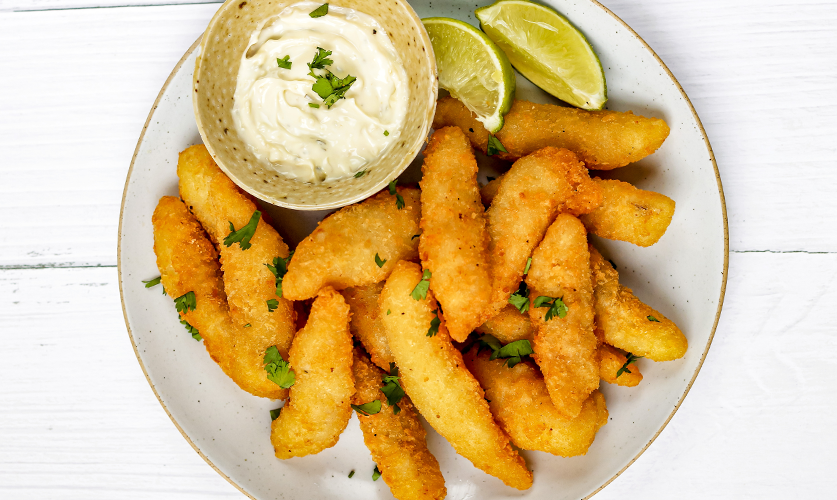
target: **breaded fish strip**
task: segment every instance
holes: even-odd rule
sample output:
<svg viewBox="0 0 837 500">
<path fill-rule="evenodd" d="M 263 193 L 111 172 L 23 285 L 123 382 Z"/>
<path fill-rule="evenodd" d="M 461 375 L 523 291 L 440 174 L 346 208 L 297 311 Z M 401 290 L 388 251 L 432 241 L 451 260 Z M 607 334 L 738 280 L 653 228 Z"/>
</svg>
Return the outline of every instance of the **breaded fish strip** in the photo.
<svg viewBox="0 0 837 500">
<path fill-rule="evenodd" d="M 624 366 L 627 361 L 627 357 L 619 350 L 605 343 L 599 344 L 600 368 L 600 378 L 606 382 L 628 387 L 633 387 L 639 384 L 643 377 L 636 363 L 630 364 L 622 374 L 617 375 L 620 369 Z"/>
<path fill-rule="evenodd" d="M 266 379 L 266 373 L 261 364 L 262 357 L 250 367 L 251 362 L 236 344 L 236 338 L 242 335 L 242 329 L 233 323 L 230 317 L 222 280 L 217 251 L 207 237 L 203 229 L 181 200 L 175 197 L 164 197 L 159 201 L 152 218 L 154 233 L 154 248 L 163 286 L 169 296 L 174 299 L 191 292 L 195 294 L 195 309 L 181 312 L 180 317 L 199 331 L 209 355 L 235 383 L 244 390 L 258 396 L 265 396 L 265 388 L 279 387 Z"/>
<path fill-rule="evenodd" d="M 618 273 L 609 262 L 605 261 L 599 252 L 590 245 L 590 261 L 594 283 L 596 324 L 603 331 L 605 342 L 624 351 L 656 361 L 667 361 L 681 358 L 686 352 L 688 345 L 686 337 L 674 323 L 659 312 L 637 299 L 630 289 L 619 284 Z"/>
<path fill-rule="evenodd" d="M 599 386 L 599 363 L 594 325 L 593 294 L 586 231 L 578 219 L 568 214 L 560 214 L 550 227 L 543 240 L 533 254 L 530 270 L 526 277 L 532 303 L 529 313 L 537 329 L 533 345 L 534 358 L 543 373 L 546 385 L 556 409 L 568 418 L 578 417 L 585 399 Z M 566 307 L 566 317 L 561 317 L 552 310 L 556 307 L 534 307 L 539 296 L 562 300 Z M 550 319 L 546 319 L 546 312 L 555 314 Z"/>
<path fill-rule="evenodd" d="M 388 341 L 400 370 L 402 386 L 426 420 L 443 436 L 447 439 L 456 451 L 469 460 L 478 468 L 500 479 L 508 485 L 518 489 L 528 489 L 532 483 L 532 476 L 523 459 L 510 445 L 508 435 L 497 426 L 490 412 L 482 390 L 477 382 L 464 365 L 461 354 L 452 344 L 443 321 L 438 327 L 438 333 L 428 337 L 431 321 L 436 318 L 437 304 L 430 290 L 424 300 L 416 300 L 410 295 L 423 276 L 419 264 L 401 261 L 392 272 L 382 292 L 380 301 L 381 311 L 392 311 L 389 315 L 381 314 L 386 329 Z"/>
<path fill-rule="evenodd" d="M 384 282 L 369 285 L 346 288 L 342 293 L 351 310 L 351 331 L 354 337 L 359 340 L 370 356 L 374 363 L 385 370 L 389 370 L 390 363 L 395 361 L 388 344 L 384 327 L 379 315 L 379 307 L 378 302 Z"/>
<path fill-rule="evenodd" d="M 283 282 L 284 296 L 291 300 L 303 300 L 314 296 L 323 286 L 331 286 L 338 290 L 377 283 L 385 279 L 399 260 L 414 260 L 418 258 L 418 239 L 421 211 L 419 189 L 398 187 L 396 192 L 404 198 L 405 206 L 401 209 L 397 209 L 397 198 L 385 191 L 360 203 L 342 208 L 322 221 L 315 230 L 298 245 Z M 375 255 L 386 261 L 380 268 L 376 262 Z"/>
<path fill-rule="evenodd" d="M 542 376 L 535 366 L 525 361 L 509 368 L 502 359 L 490 360 L 490 350 L 473 347 L 464 356 L 465 363 L 484 389 L 491 410 L 499 424 L 509 435 L 515 445 L 523 449 L 542 451 L 556 455 L 568 457 L 586 454 L 599 428 L 607 423 L 608 413 L 603 395 L 596 390 L 584 401 L 579 415 L 573 419 L 566 418 L 553 405 Z"/>
<path fill-rule="evenodd" d="M 275 257 L 288 258 L 288 247 L 274 228 L 261 219 L 250 241 L 250 248 L 243 250 L 237 242 L 227 247 L 223 242 L 230 232 L 229 223 L 238 230 L 247 224 L 257 209 L 256 204 L 221 171 L 203 145 L 189 147 L 180 154 L 178 164 L 179 188 L 181 197 L 207 232 L 215 245 L 219 249 L 225 289 L 232 319 L 238 327 L 250 326 L 239 330 L 235 340 L 237 350 L 248 360 L 244 367 L 263 383 L 253 388 L 258 395 L 275 399 L 286 399 L 288 392 L 266 378 L 262 363 L 266 348 L 275 345 L 285 360 L 295 331 L 293 307 L 289 301 L 276 295 L 276 278 L 265 264 L 272 264 Z M 270 300 L 276 300 L 276 306 L 272 313 L 267 303 Z"/>
<path fill-rule="evenodd" d="M 528 314 L 523 314 L 513 305 L 507 304 L 498 314 L 491 318 L 475 329 L 476 332 L 483 334 L 489 334 L 498 339 L 501 343 L 505 344 L 520 340 L 534 340 L 535 328 Z"/>
<path fill-rule="evenodd" d="M 468 140 L 458 127 L 448 127 L 434 132 L 424 153 L 423 176 L 420 184 L 422 212 L 419 251 L 423 268 L 431 271 L 430 287 L 443 308 L 448 332 L 455 341 L 462 342 L 481 322 L 481 316 L 491 297 L 491 281 L 487 249 L 489 241 L 484 211 L 480 198 L 477 176 L 478 167 Z"/>
<path fill-rule="evenodd" d="M 629 242 L 639 246 L 646 247 L 653 245 L 665 234 L 674 214 L 675 202 L 663 194 L 639 189 L 628 183 L 616 180 L 604 180 L 597 177 L 593 180 L 603 191 L 603 201 L 601 206 L 591 212 L 580 217 L 588 231 L 604 238 Z"/>
<path fill-rule="evenodd" d="M 491 239 L 489 247 L 493 289 L 491 303 L 483 317 L 483 321 L 491 318 L 507 305 L 509 297 L 518 287 L 528 259 L 557 214 L 577 191 L 595 190 L 596 186 L 589 177 L 587 170 L 574 154 L 565 149 L 545 148 L 517 161 L 505 175 L 495 198 L 488 211 L 488 231 Z"/>
<path fill-rule="evenodd" d="M 504 127 L 495 135 L 509 153 L 498 153 L 501 159 L 516 160 L 544 147 L 566 148 L 574 152 L 590 169 L 609 170 L 635 162 L 653 153 L 662 145 L 670 130 L 663 119 L 636 116 L 631 112 L 595 111 L 515 100 L 509 112 L 504 117 Z M 459 101 L 449 96 L 438 101 L 433 125 L 434 129 L 450 126 L 459 126 L 468 136 L 474 147 L 486 153 L 489 133 L 470 111 Z"/>
<path fill-rule="evenodd" d="M 365 416 L 358 411 L 358 416 L 365 443 L 384 480 L 389 487 L 394 497 L 399 500 L 440 500 L 446 497 L 445 481 L 436 459 L 427 448 L 426 439 L 426 432 L 409 397 L 404 396 L 398 404 L 400 411 L 396 415 L 381 390 L 384 372 L 374 366 L 366 355 L 355 348 L 353 369 L 355 384 L 357 391 L 353 398 L 353 404 L 360 405 L 376 400 L 381 401 L 380 413 Z"/>
<path fill-rule="evenodd" d="M 352 339 L 349 330 L 349 308 L 341 295 L 329 286 L 320 291 L 312 306 L 310 315 L 306 324 L 297 334 L 290 349 L 290 367 L 295 372 L 296 380 L 290 391 L 289 400 L 271 426 L 271 440 L 277 458 L 284 459 L 318 453 L 336 444 L 340 435 L 347 425 L 351 415 L 351 399 L 355 391 L 352 371 L 353 355 Z"/>
<path fill-rule="evenodd" d="M 600 207 L 603 202 L 603 197 L 601 189 L 597 184 L 585 182 L 577 186 L 575 191 L 559 210 L 564 213 L 569 213 L 576 216 L 589 213 Z M 481 198 L 484 205 L 490 205 L 497 193 L 505 173 L 482 187 L 480 191 Z"/>
</svg>

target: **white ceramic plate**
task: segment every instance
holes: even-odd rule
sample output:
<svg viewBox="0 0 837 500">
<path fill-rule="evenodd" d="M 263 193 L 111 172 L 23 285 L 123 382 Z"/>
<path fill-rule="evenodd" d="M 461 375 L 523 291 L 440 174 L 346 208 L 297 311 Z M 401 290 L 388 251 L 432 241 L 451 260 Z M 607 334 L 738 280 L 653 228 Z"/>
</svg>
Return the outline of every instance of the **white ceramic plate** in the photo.
<svg viewBox="0 0 837 500">
<path fill-rule="evenodd" d="M 665 118 L 672 133 L 658 152 L 638 163 L 615 171 L 610 175 L 665 194 L 677 201 L 676 212 L 667 234 L 654 247 L 641 248 L 625 243 L 597 240 L 599 248 L 617 264 L 623 283 L 634 289 L 636 295 L 676 322 L 688 337 L 690 347 L 684 359 L 663 363 L 639 360 L 645 379 L 636 389 L 601 384 L 611 416 L 585 457 L 561 458 L 537 452 L 522 452 L 534 474 L 534 487 L 519 493 L 473 467 L 467 460 L 455 454 L 446 441 L 429 429 L 428 443 L 446 477 L 449 499 L 527 497 L 559 500 L 584 498 L 600 490 L 636 459 L 658 435 L 683 400 L 699 370 L 714 333 L 723 300 L 727 265 L 727 225 L 721 185 L 712 152 L 694 109 L 672 75 L 648 46 L 624 23 L 595 1 L 552 0 L 548 2 L 583 31 L 601 58 L 608 84 L 609 108 Z M 285 461 L 275 459 L 269 439 L 270 411 L 279 404 L 244 393 L 209 358 L 202 344 L 194 341 L 180 325 L 170 297 L 162 296 L 160 288 L 145 289 L 141 281 L 157 276 L 150 217 L 160 196 L 177 194 L 176 160 L 178 152 L 201 141 L 194 121 L 190 91 L 196 53 L 194 44 L 167 80 L 142 132 L 126 183 L 120 220 L 119 251 L 120 288 L 128 331 L 147 378 L 169 416 L 200 455 L 234 485 L 253 498 L 361 499 L 392 498 L 384 482 L 370 480 L 374 466 L 354 416 L 335 447 L 313 456 Z M 281 234 L 294 246 L 324 214 L 263 207 L 271 212 Z M 450 15 L 478 25 L 472 14 L 476 4 L 462 1 L 430 3 L 416 0 L 412 4 L 421 17 Z M 519 97 L 548 102 L 546 95 L 518 76 Z M 417 170 L 412 167 L 401 179 L 417 181 Z M 490 164 L 481 171 L 481 181 L 493 173 Z"/>
</svg>

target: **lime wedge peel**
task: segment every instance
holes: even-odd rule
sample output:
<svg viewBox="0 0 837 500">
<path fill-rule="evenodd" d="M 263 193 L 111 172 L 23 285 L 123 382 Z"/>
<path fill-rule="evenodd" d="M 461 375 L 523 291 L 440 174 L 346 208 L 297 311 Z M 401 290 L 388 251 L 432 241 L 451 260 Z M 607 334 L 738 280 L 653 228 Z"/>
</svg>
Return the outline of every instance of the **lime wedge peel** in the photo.
<svg viewBox="0 0 837 500">
<path fill-rule="evenodd" d="M 499 131 L 503 125 L 503 115 L 508 112 L 512 104 L 515 92 L 515 73 L 506 55 L 482 32 L 469 24 L 455 19 L 436 17 L 422 20 L 428 32 L 436 58 L 439 77 L 439 85 L 464 104 L 491 133 Z"/>
<path fill-rule="evenodd" d="M 605 77 L 600 61 L 589 42 L 579 30 L 573 26 L 567 18 L 549 7 L 525 0 L 501 0 L 492 5 L 475 10 L 483 30 L 505 53 L 516 70 L 541 88 L 556 97 L 572 105 L 589 110 L 601 109 L 607 100 L 607 91 Z"/>
</svg>

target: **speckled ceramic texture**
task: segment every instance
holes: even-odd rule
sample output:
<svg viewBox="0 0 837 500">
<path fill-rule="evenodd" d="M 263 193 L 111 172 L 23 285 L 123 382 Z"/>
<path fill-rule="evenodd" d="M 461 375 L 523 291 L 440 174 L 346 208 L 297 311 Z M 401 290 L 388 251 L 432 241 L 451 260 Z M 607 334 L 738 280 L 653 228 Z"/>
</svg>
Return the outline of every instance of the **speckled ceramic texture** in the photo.
<svg viewBox="0 0 837 500">
<path fill-rule="evenodd" d="M 404 0 L 338 0 L 329 2 L 331 6 L 349 7 L 370 15 L 384 28 L 401 58 L 407 74 L 409 93 L 408 108 L 400 139 L 366 167 L 367 174 L 361 177 L 311 184 L 285 177 L 250 153 L 236 131 L 232 119 L 233 99 L 241 56 L 248 48 L 251 34 L 264 22 L 299 0 L 227 0 L 213 18 L 201 43 L 200 54 L 196 61 L 193 96 L 196 121 L 203 140 L 215 160 L 234 182 L 253 195 L 270 203 L 299 210 L 316 210 L 340 207 L 371 196 L 404 171 L 424 145 L 435 109 L 437 90 L 436 65 L 428 35 L 413 9 Z"/>
<path fill-rule="evenodd" d="M 723 195 L 712 153 L 697 117 L 681 88 L 653 53 L 627 26 L 598 4 L 585 0 L 553 0 L 549 3 L 582 29 L 600 56 L 606 74 L 610 100 L 606 107 L 666 119 L 672 132 L 658 152 L 638 163 L 607 174 L 671 196 L 677 203 L 672 224 L 658 244 L 648 248 L 598 239 L 594 241 L 617 266 L 623 283 L 633 289 L 636 295 L 676 322 L 688 338 L 690 348 L 683 359 L 664 363 L 638 360 L 645 380 L 633 389 L 601 384 L 611 416 L 585 457 L 561 458 L 538 452 L 521 452 L 534 474 L 534 487 L 522 493 L 474 468 L 428 426 L 428 445 L 439 461 L 451 500 L 518 498 L 577 500 L 590 496 L 623 471 L 654 440 L 677 409 L 698 372 L 711 341 L 723 301 L 727 264 L 727 235 Z M 202 140 L 193 120 L 191 93 L 192 75 L 196 53 L 191 50 L 166 84 L 140 139 L 126 185 L 121 216 L 118 263 L 125 316 L 138 359 L 162 405 L 188 441 L 224 477 L 252 497 L 261 500 L 292 499 L 383 499 L 392 497 L 383 481 L 372 482 L 373 461 L 364 445 L 357 420 L 354 416 L 336 446 L 313 456 L 283 461 L 275 459 L 269 439 L 270 414 L 280 404 L 243 393 L 209 358 L 202 344 L 193 340 L 178 321 L 173 302 L 156 288 L 144 289 L 142 281 L 157 276 L 150 217 L 160 196 L 177 194 L 176 160 L 179 151 Z M 310 232 L 327 212 L 303 212 L 263 205 L 291 247 Z M 472 14 L 476 4 L 469 2 L 414 2 L 413 6 L 421 16 L 451 16 L 477 24 Z M 518 76 L 518 97 L 549 102 L 550 98 Z M 491 162 L 479 154 L 481 183 L 507 165 Z M 418 180 L 420 157 L 399 179 L 406 182 Z"/>
</svg>

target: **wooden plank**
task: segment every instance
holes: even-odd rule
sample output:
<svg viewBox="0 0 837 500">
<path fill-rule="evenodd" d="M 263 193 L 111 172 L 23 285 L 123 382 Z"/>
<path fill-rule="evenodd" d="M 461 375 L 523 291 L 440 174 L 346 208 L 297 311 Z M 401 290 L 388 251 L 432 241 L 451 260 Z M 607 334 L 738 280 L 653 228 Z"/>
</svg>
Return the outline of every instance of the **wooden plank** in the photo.
<svg viewBox="0 0 837 500">
<path fill-rule="evenodd" d="M 92 8 L 113 7 L 188 4 L 223 3 L 223 0 L 0 0 L 0 12 L 5 11 L 29 11 L 48 10 Z"/>
<path fill-rule="evenodd" d="M 137 363 L 122 321 L 115 268 L 0 270 L 0 331 L 5 332 L 0 358 L 0 494 L 0 498 L 59 498 L 73 500 L 158 497 L 175 500 L 213 497 L 244 498 L 202 461 L 175 429 L 152 394 Z M 829 305 L 837 301 L 837 255 L 775 254 L 733 254 L 726 303 L 712 349 L 689 396 L 664 432 L 637 462 L 595 498 L 614 500 L 635 497 L 638 490 L 646 498 L 821 498 L 831 487 L 831 472 L 836 466 L 837 434 L 822 431 L 831 428 L 837 388 L 830 380 L 837 369 L 837 340 L 833 334 L 837 310 Z M 641 385 L 635 391 L 653 391 L 653 387 Z"/>
</svg>

